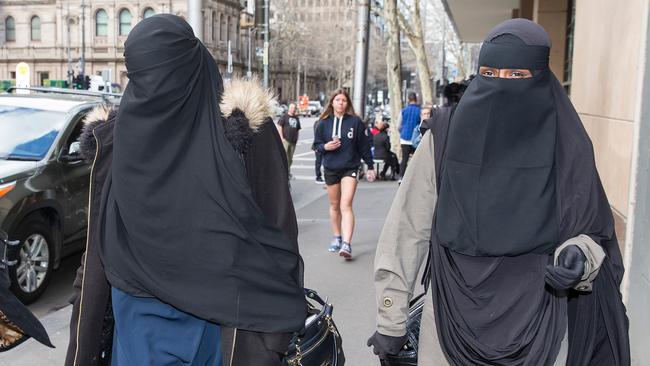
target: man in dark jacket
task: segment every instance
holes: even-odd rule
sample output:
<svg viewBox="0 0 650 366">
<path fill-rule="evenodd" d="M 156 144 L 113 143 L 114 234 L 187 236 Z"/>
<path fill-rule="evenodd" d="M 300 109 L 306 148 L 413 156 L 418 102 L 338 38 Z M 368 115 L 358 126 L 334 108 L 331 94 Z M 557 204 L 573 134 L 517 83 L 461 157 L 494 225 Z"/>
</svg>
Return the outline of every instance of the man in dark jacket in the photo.
<svg viewBox="0 0 650 366">
<path fill-rule="evenodd" d="M 299 118 L 295 112 L 296 107 L 293 103 L 289 105 L 287 113 L 282 116 L 278 122 L 280 129 L 282 140 L 287 157 L 288 163 L 288 168 L 290 169 L 292 162 L 301 127 Z"/>
<path fill-rule="evenodd" d="M 91 182 L 87 248 L 75 280 L 76 291 L 70 329 L 70 341 L 65 365 L 109 365 L 111 356 L 113 319 L 111 315 L 110 290 L 99 255 L 99 201 L 103 182 L 111 170 L 112 150 L 112 137 L 116 111 L 110 108 L 100 108 L 86 118 L 86 125 L 80 138 L 84 157 L 94 161 Z M 297 243 L 297 223 L 288 185 L 288 167 L 281 140 L 269 116 L 272 109 L 261 100 L 245 99 L 252 93 L 240 87 L 253 88 L 257 86 L 247 83 L 234 83 L 241 88 L 226 88 L 224 99 L 230 101 L 229 114 L 222 105 L 226 136 L 233 147 L 242 157 L 255 201 L 265 215 L 293 241 Z M 281 365 L 281 359 L 289 344 L 291 334 L 269 334 L 222 327 L 222 353 L 225 365 L 249 365 L 272 366 Z M 233 109 L 244 112 L 244 118 L 241 113 L 232 114 Z"/>
<path fill-rule="evenodd" d="M 390 138 L 387 132 L 388 125 L 384 120 L 378 120 L 375 127 L 378 129 L 378 133 L 373 136 L 374 154 L 373 158 L 376 159 L 384 160 L 384 166 L 379 176 L 381 179 L 385 179 L 386 173 L 389 167 L 391 168 L 391 180 L 395 180 L 400 173 L 397 155 L 390 150 Z"/>
</svg>

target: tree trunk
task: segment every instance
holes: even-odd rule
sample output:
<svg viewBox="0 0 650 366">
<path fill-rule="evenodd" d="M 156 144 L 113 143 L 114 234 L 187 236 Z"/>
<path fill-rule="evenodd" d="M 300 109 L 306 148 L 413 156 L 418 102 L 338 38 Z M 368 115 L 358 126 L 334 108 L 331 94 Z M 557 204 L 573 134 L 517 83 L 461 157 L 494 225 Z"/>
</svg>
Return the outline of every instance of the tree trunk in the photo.
<svg viewBox="0 0 650 366">
<path fill-rule="evenodd" d="M 386 22 L 387 37 L 388 39 L 386 57 L 388 89 L 388 95 L 390 99 L 391 119 L 391 150 L 401 158 L 401 154 L 399 132 L 402 105 L 401 94 L 401 66 L 400 43 L 400 33 L 397 15 L 397 5 L 396 0 L 386 0 L 384 7 L 384 18 Z"/>
</svg>

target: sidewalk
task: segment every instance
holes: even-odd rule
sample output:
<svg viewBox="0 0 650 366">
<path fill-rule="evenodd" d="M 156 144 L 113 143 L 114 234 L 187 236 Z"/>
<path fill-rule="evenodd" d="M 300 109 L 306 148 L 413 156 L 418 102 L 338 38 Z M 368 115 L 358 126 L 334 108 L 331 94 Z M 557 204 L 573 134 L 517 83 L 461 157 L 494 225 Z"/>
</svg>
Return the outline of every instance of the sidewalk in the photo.
<svg viewBox="0 0 650 366">
<path fill-rule="evenodd" d="M 346 261 L 337 255 L 326 251 L 331 237 L 326 191 L 311 181 L 292 180 L 293 190 L 299 191 L 294 203 L 296 208 L 300 233 L 299 240 L 300 248 L 305 264 L 305 286 L 317 291 L 334 305 L 334 318 L 342 336 L 347 365 L 358 366 L 375 366 L 380 364 L 366 345 L 367 338 L 374 332 L 375 320 L 375 302 L 373 280 L 373 264 L 376 243 L 397 187 L 396 182 L 378 182 L 374 183 L 360 182 L 354 201 L 356 220 L 355 234 L 352 241 L 354 260 Z M 71 305 L 41 318 L 56 348 L 51 349 L 31 340 L 13 350 L 0 354 L 0 366 L 63 365 L 69 337 L 69 324 L 71 313 Z"/>
</svg>

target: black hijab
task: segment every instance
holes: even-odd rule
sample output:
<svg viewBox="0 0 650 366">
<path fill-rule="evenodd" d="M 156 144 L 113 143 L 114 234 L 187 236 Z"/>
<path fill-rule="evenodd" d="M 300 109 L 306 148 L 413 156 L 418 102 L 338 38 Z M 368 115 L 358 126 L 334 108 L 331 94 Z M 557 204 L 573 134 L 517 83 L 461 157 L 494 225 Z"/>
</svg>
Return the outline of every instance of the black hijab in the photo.
<svg viewBox="0 0 650 366">
<path fill-rule="evenodd" d="M 443 349 L 452 365 L 553 365 L 568 323 L 569 335 L 569 365 L 629 365 L 629 349 L 625 311 L 618 288 L 623 274 L 622 261 L 615 234 L 612 213 L 596 170 L 592 144 L 566 93 L 548 67 L 550 41 L 545 31 L 538 25 L 525 19 L 514 19 L 502 23 L 493 29 L 484 41 L 479 58 L 479 66 L 530 69 L 534 76 L 528 79 L 494 79 L 479 75 L 471 82 L 451 120 L 444 155 L 440 169 L 441 181 L 432 233 L 432 289 L 437 327 Z M 545 268 L 558 244 L 581 234 L 587 234 L 605 249 L 607 256 L 590 294 L 570 292 L 567 307 L 567 294 L 555 292 L 544 285 Z M 446 143 L 439 136 L 434 143 Z"/>
<path fill-rule="evenodd" d="M 221 77 L 212 56 L 194 35 L 189 25 L 178 16 L 158 15 L 142 21 L 132 30 L 125 44 L 125 60 L 130 81 L 122 99 L 114 132 L 114 153 L 111 177 L 104 186 L 103 210 L 105 219 L 101 252 L 110 284 L 135 296 L 152 296 L 192 315 L 227 326 L 262 332 L 287 332 L 299 330 L 303 326 L 306 307 L 302 289 L 302 262 L 296 244 L 266 218 L 254 200 L 242 160 L 226 138 L 217 102 L 223 90 Z"/>
</svg>

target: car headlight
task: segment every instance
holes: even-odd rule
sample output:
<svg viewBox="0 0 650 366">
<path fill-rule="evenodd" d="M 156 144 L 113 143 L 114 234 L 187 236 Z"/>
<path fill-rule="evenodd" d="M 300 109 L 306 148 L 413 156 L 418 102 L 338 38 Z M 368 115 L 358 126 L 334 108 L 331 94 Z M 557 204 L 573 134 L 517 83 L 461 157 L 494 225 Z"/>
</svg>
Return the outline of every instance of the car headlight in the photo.
<svg viewBox="0 0 650 366">
<path fill-rule="evenodd" d="M 14 180 L 13 182 L 2 184 L 0 184 L 0 198 L 2 198 L 3 197 L 15 187 L 16 183 Z"/>
</svg>

